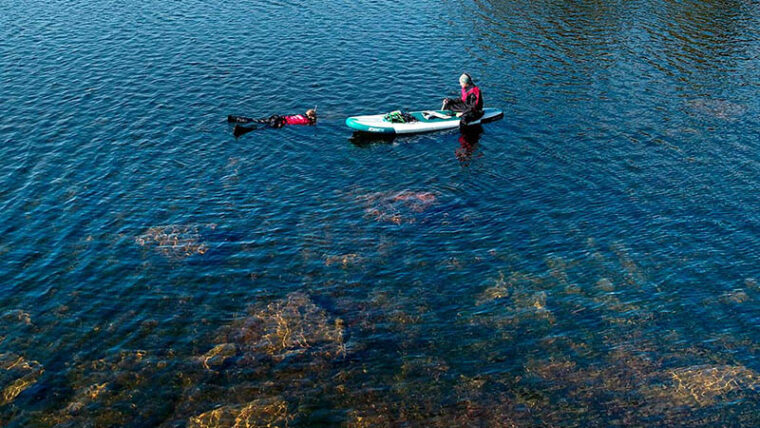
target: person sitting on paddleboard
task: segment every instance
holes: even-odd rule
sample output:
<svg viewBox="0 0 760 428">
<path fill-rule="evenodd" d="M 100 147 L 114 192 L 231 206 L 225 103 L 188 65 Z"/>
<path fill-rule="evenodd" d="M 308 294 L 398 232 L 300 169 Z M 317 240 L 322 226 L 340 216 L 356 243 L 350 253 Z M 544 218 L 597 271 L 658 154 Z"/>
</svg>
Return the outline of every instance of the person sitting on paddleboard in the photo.
<svg viewBox="0 0 760 428">
<path fill-rule="evenodd" d="M 273 115 L 269 117 L 256 119 L 246 117 L 229 115 L 228 122 L 245 123 L 255 123 L 262 124 L 271 128 L 280 128 L 286 125 L 315 125 L 317 121 L 316 109 L 309 109 L 304 114 L 286 115 Z M 236 124 L 234 131 L 235 137 L 247 132 L 258 128 L 256 126 L 250 127 L 244 127 Z"/>
<path fill-rule="evenodd" d="M 470 75 L 464 72 L 460 77 L 459 81 L 461 88 L 461 99 L 444 98 L 441 110 L 450 110 L 456 112 L 458 117 L 461 117 L 463 124 L 468 124 L 479 119 L 483 116 L 483 98 L 479 87 L 475 85 Z"/>
</svg>

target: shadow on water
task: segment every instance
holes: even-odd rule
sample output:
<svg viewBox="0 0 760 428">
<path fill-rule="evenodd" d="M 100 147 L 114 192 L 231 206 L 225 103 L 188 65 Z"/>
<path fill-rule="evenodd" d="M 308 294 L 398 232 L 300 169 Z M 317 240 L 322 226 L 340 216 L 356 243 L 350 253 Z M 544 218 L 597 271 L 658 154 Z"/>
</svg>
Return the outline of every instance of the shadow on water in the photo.
<svg viewBox="0 0 760 428">
<path fill-rule="evenodd" d="M 352 136 L 348 140 L 353 144 L 358 147 L 368 147 L 379 144 L 390 144 L 394 142 L 398 137 L 394 134 L 382 134 L 362 132 L 354 132 Z"/>
<path fill-rule="evenodd" d="M 358 147 L 368 147 L 380 144 L 391 144 L 395 142 L 406 141 L 410 141 L 421 136 L 438 135 L 443 134 L 440 132 L 404 135 L 373 133 L 356 131 L 347 139 L 353 144 Z M 459 129 L 461 134 L 459 140 L 463 148 L 468 146 L 474 148 L 477 144 L 483 131 L 482 125 L 477 124 L 471 126 L 461 127 Z M 491 122 L 501 119 L 503 115 L 488 121 Z"/>
</svg>

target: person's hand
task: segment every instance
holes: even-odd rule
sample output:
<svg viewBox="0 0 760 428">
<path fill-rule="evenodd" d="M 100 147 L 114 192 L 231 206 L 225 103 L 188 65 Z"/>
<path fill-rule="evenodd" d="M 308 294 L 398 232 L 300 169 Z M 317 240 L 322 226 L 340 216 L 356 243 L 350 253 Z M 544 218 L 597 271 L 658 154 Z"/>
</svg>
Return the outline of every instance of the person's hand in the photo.
<svg viewBox="0 0 760 428">
<path fill-rule="evenodd" d="M 458 112 L 460 113 L 456 113 L 456 117 L 461 117 L 463 114 L 463 112 Z"/>
</svg>

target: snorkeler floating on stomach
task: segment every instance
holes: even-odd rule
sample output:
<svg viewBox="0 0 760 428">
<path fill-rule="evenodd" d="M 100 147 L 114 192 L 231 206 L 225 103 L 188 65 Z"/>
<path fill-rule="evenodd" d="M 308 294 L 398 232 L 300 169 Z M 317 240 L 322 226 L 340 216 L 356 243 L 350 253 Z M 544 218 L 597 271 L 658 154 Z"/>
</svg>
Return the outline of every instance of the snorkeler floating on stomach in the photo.
<svg viewBox="0 0 760 428">
<path fill-rule="evenodd" d="M 307 110 L 304 114 L 286 115 L 274 115 L 264 118 L 253 118 L 231 115 L 228 116 L 228 122 L 236 123 L 232 133 L 237 137 L 259 128 L 257 125 L 247 126 L 241 126 L 240 123 L 256 123 L 268 128 L 280 128 L 286 125 L 315 125 L 317 120 L 316 108 Z"/>
</svg>

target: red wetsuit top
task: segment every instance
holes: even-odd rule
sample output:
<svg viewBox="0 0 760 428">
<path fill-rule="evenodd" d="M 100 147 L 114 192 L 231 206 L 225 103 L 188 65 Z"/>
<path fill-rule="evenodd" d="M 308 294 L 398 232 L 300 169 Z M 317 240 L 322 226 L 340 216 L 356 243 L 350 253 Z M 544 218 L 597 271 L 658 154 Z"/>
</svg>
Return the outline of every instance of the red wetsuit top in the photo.
<svg viewBox="0 0 760 428">
<path fill-rule="evenodd" d="M 292 125 L 312 125 L 314 122 L 305 115 L 301 114 L 295 115 L 287 115 L 282 117 L 285 119 L 285 124 Z"/>
<path fill-rule="evenodd" d="M 482 111 L 483 107 L 483 102 L 480 90 L 478 87 L 473 85 L 468 89 L 462 88 L 461 93 L 461 99 L 467 106 L 469 110 Z"/>
</svg>

